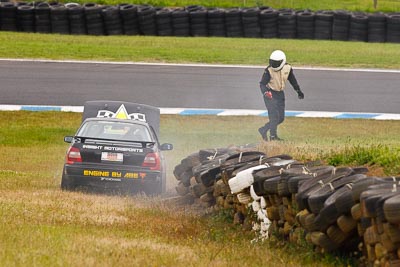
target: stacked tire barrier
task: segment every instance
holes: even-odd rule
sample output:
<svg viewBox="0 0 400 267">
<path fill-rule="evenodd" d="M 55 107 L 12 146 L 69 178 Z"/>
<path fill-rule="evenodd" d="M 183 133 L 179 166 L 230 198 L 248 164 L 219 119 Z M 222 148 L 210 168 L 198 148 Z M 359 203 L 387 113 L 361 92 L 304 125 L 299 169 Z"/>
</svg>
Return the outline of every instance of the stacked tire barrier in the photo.
<svg viewBox="0 0 400 267">
<path fill-rule="evenodd" d="M 190 23 L 190 30 L 191 36 L 203 37 L 208 36 L 207 10 L 203 7 L 199 6 L 190 6 L 188 7 L 187 8 L 189 13 Z"/>
<path fill-rule="evenodd" d="M 71 34 L 77 35 L 86 34 L 86 23 L 84 9 L 81 5 L 73 3 L 69 3 L 65 5 L 67 11 L 69 23 L 69 30 Z"/>
<path fill-rule="evenodd" d="M 239 37 L 243 36 L 244 31 L 242 21 L 241 10 L 237 8 L 230 8 L 232 9 L 227 9 L 225 12 L 226 37 Z"/>
<path fill-rule="evenodd" d="M 104 35 L 140 35 L 163 36 L 198 36 L 262 38 L 308 39 L 373 42 L 391 42 L 400 43 L 400 13 L 374 13 L 350 12 L 341 10 L 331 11 L 320 11 L 284 9 L 274 9 L 267 6 L 248 8 L 208 8 L 196 5 L 177 8 L 156 7 L 149 5 L 122 4 L 113 6 L 93 3 L 80 4 L 74 3 L 40 2 L 0 2 L 0 30 L 45 33 Z"/>
<path fill-rule="evenodd" d="M 259 15 L 259 21 L 260 25 L 261 37 L 266 38 L 277 38 L 278 36 L 278 20 L 279 12 L 276 10 L 270 8 L 266 8 L 261 11 Z"/>
<path fill-rule="evenodd" d="M 314 35 L 315 39 L 324 40 L 328 40 L 332 39 L 333 19 L 333 15 L 334 13 L 330 11 L 319 11 L 321 12 L 316 12 L 315 17 L 315 22 Z"/>
<path fill-rule="evenodd" d="M 348 40 L 349 25 L 350 21 L 351 14 L 348 12 L 340 10 L 334 12 L 333 16 L 332 31 L 332 39 L 335 40 L 339 40 L 344 41 Z"/>
<path fill-rule="evenodd" d="M 174 169 L 174 174 L 178 181 L 176 188 L 181 200 L 191 205 L 196 204 L 208 211 L 227 209 L 233 210 L 233 223 L 240 224 L 257 233 L 256 241 L 265 240 L 273 235 L 289 242 L 300 244 L 306 241 L 320 253 L 329 253 L 342 252 L 368 266 L 400 266 L 400 187 L 398 191 L 399 177 L 383 177 L 367 176 L 368 169 L 364 167 L 337 167 L 324 165 L 320 162 L 298 162 L 288 155 L 280 155 L 269 157 L 251 147 L 235 147 L 231 148 L 205 149 L 187 156 Z"/>
<path fill-rule="evenodd" d="M 296 14 L 293 10 L 289 9 L 282 9 L 279 11 L 278 22 L 278 34 L 279 38 L 288 39 L 295 39 L 296 37 L 296 18 L 297 18 Z"/>
</svg>

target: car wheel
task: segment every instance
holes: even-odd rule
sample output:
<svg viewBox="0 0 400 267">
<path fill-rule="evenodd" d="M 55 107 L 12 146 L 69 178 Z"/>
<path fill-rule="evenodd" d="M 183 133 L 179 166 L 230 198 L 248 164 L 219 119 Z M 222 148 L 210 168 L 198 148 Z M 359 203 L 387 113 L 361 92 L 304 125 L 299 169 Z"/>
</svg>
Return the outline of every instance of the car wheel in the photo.
<svg viewBox="0 0 400 267">
<path fill-rule="evenodd" d="M 159 192 L 159 194 L 162 194 L 166 192 L 166 178 L 164 174 L 164 177 L 163 177 L 159 186 L 160 187 Z"/>
<path fill-rule="evenodd" d="M 62 176 L 61 185 L 61 189 L 64 190 L 74 190 L 75 188 L 75 187 L 72 182 L 67 176 L 63 174 Z"/>
</svg>

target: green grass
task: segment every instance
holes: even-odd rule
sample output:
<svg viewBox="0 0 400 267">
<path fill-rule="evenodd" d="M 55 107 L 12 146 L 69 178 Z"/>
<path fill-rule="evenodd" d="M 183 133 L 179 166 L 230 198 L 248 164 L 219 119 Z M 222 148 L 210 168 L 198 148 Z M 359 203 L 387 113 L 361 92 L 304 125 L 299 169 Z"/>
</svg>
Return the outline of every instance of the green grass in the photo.
<svg viewBox="0 0 400 267">
<path fill-rule="evenodd" d="M 374 7 L 373 0 L 343 0 L 337 1 L 323 0 L 319 1 L 299 0 L 229 0 L 184 0 L 151 0 L 144 2 L 140 0 L 132 0 L 127 3 L 140 4 L 150 4 L 154 6 L 173 7 L 182 7 L 190 5 L 201 5 L 207 7 L 222 7 L 226 8 L 233 7 L 244 7 L 267 6 L 277 9 L 282 8 L 291 8 L 299 10 L 303 9 L 320 10 L 333 10 L 342 9 L 354 11 L 363 11 L 372 12 L 378 10 L 380 11 L 393 12 L 400 10 L 400 4 L 398 1 L 388 0 L 378 0 L 378 5 L 376 9 Z M 96 1 L 92 1 L 100 4 L 111 4 L 113 5 L 128 2 L 121 0 L 98 0 Z M 78 0 L 77 3 L 87 3 L 87 1 Z"/>
<path fill-rule="evenodd" d="M 272 239 L 264 244 L 259 243 L 252 245 L 250 241 L 254 235 L 231 223 L 231 215 L 227 212 L 204 218 L 193 211 L 170 206 L 158 199 L 151 199 L 139 196 L 134 198 L 85 194 L 76 192 L 63 192 L 59 188 L 64 157 L 68 144 L 63 142 L 63 136 L 74 133 L 80 122 L 81 113 L 4 111 L 0 113 L 0 191 L 0 266 L 150 266 L 341 266 L 350 265 L 351 259 L 316 255 L 308 246 L 298 246 Z M 396 121 L 345 120 L 306 118 L 288 118 L 280 128 L 280 135 L 288 141 L 273 143 L 262 142 L 256 129 L 266 120 L 260 117 L 177 116 L 171 115 L 161 115 L 161 141 L 174 143 L 175 149 L 165 153 L 169 165 L 168 187 L 171 191 L 177 182 L 170 171 L 182 158 L 200 149 L 222 147 L 252 143 L 271 156 L 283 153 L 289 154 L 300 160 L 324 158 L 329 159 L 333 155 L 345 158 L 345 154 L 359 153 L 359 158 L 364 159 L 361 155 L 368 153 L 375 155 L 367 160 L 374 159 L 373 172 L 383 176 L 383 170 L 391 171 L 382 160 L 385 155 L 387 160 L 398 167 L 398 156 L 385 148 L 393 148 L 398 154 L 400 124 Z"/>
<path fill-rule="evenodd" d="M 299 160 L 309 160 L 322 159 L 335 165 L 346 164 L 370 164 L 383 169 L 386 174 L 396 175 L 400 172 L 399 168 L 400 164 L 395 160 L 398 156 L 400 143 L 400 124 L 396 121 L 385 121 L 348 119 L 344 120 L 332 119 L 297 118 L 287 118 L 279 129 L 280 136 L 287 141 L 280 143 L 262 143 L 257 130 L 268 118 L 249 116 L 225 117 L 209 116 L 185 116 L 163 115 L 161 123 L 161 142 L 169 142 L 174 144 L 174 150 L 165 152 L 170 172 L 169 187 L 173 187 L 176 181 L 172 176 L 172 169 L 186 156 L 201 149 L 225 147 L 236 145 L 252 144 L 260 147 L 269 154 L 289 153 Z M 65 152 L 68 146 L 63 140 L 63 136 L 73 134 L 79 126 L 81 113 L 35 112 L 0 112 L 0 147 L 3 152 L 0 157 L 0 170 L 21 173 L 34 171 L 35 175 L 46 175 L 51 176 L 59 182 Z M 20 178 L 29 182 L 30 178 L 28 174 Z M 12 155 L 12 160 L 7 160 L 8 155 Z M 9 125 L 10 118 L 13 118 L 13 123 Z"/>
<path fill-rule="evenodd" d="M 340 153 L 336 152 L 329 155 L 327 161 L 329 164 L 336 165 L 355 164 L 375 166 L 379 166 L 384 168 L 386 174 L 391 175 L 396 175 L 400 174 L 400 165 L 398 163 L 400 156 L 400 148 L 397 146 L 394 147 L 386 145 L 379 144 L 377 145 L 373 144 L 369 147 L 365 147 L 358 145 L 354 145 L 344 148 Z"/>
<path fill-rule="evenodd" d="M 33 34 L 0 32 L 0 58 L 20 58 L 70 60 L 85 60 L 147 62 L 195 63 L 254 65 L 266 65 L 270 52 L 276 49 L 281 49 L 285 51 L 289 62 L 296 66 L 312 66 L 341 67 L 356 68 L 354 67 L 400 69 L 400 50 L 398 44 L 388 43 L 383 44 L 355 42 L 269 39 L 235 38 L 191 38 L 134 36 L 75 36 L 51 34 Z"/>
<path fill-rule="evenodd" d="M 367 165 L 374 171 L 378 171 L 380 175 L 400 175 L 399 151 L 400 139 L 397 133 L 400 129 L 399 121 L 384 121 L 353 119 L 343 120 L 338 119 L 304 118 L 286 118 L 285 122 L 279 128 L 279 136 L 287 141 L 280 143 L 260 143 L 260 137 L 257 129 L 265 123 L 266 118 L 248 116 L 238 117 L 190 117 L 163 116 L 161 132 L 163 140 L 173 142 L 177 148 L 166 155 L 171 161 L 169 165 L 173 166 L 177 164 L 178 160 L 200 149 L 226 147 L 233 145 L 253 144 L 258 146 L 269 155 L 275 155 L 284 153 L 292 155 L 297 160 L 323 160 L 328 164 L 352 166 Z M 186 125 L 191 125 L 191 129 L 186 129 Z"/>
<path fill-rule="evenodd" d="M 326 266 L 349 265 L 348 260 L 317 256 L 308 248 L 273 242 L 251 245 L 252 235 L 231 224 L 225 214 L 203 219 L 190 211 L 167 206 L 157 199 L 102 196 L 60 191 L 59 186 L 67 144 L 62 142 L 63 136 L 74 133 L 80 122 L 80 113 L 36 112 L 0 112 L 0 225 L 0 266 L 231 266 Z M 0 58 L 13 58 L 130 61 L 185 63 L 208 63 L 254 65 L 265 65 L 270 52 L 278 48 L 286 51 L 289 62 L 297 66 L 357 67 L 399 69 L 399 49 L 397 44 L 376 44 L 348 42 L 264 39 L 190 38 L 127 36 L 108 37 L 47 35 L 0 32 Z M 171 170 L 185 156 L 200 149 L 253 143 L 269 155 L 287 153 L 300 160 L 319 159 L 338 165 L 368 165 L 373 173 L 379 175 L 399 175 L 399 138 L 400 125 L 395 121 L 349 120 L 288 118 L 280 128 L 281 137 L 288 140 L 282 143 L 262 143 L 256 128 L 264 123 L 265 117 L 189 117 L 161 116 L 161 141 L 174 143 L 175 149 L 165 153 L 168 163 L 168 189 L 172 190 L 176 182 Z M 193 4 L 222 7 L 268 5 L 277 8 L 343 9 L 373 11 L 372 0 L 346 1 L 224 1 L 161 1 L 146 2 L 158 6 L 182 6 Z M 384 11 L 399 11 L 400 2 L 379 1 L 378 9 Z M 117 4 L 117 0 L 98 3 Z"/>
</svg>

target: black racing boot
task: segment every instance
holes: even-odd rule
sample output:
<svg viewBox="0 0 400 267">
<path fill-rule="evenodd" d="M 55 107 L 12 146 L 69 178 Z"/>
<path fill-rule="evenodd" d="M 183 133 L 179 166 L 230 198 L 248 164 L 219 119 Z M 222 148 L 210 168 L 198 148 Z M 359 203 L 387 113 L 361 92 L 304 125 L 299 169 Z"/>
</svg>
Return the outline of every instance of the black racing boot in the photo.
<svg viewBox="0 0 400 267">
<path fill-rule="evenodd" d="M 270 141 L 285 141 L 277 136 L 272 136 L 271 134 L 270 139 Z"/>
<path fill-rule="evenodd" d="M 268 129 L 267 131 L 264 127 L 260 127 L 258 130 L 264 141 L 268 141 L 267 133 Z"/>
</svg>

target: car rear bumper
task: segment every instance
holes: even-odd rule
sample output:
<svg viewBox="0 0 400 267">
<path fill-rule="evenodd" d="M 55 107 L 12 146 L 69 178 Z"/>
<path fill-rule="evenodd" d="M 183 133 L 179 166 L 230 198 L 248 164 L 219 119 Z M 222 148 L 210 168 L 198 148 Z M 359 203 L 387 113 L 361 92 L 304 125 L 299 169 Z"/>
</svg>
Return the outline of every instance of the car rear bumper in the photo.
<svg viewBox="0 0 400 267">
<path fill-rule="evenodd" d="M 131 168 L 112 168 L 106 166 L 64 165 L 63 180 L 68 183 L 70 189 L 80 189 L 93 192 L 104 193 L 130 194 L 143 192 L 147 194 L 159 194 L 161 189 L 162 179 L 162 172 L 139 169 L 136 170 Z"/>
</svg>

